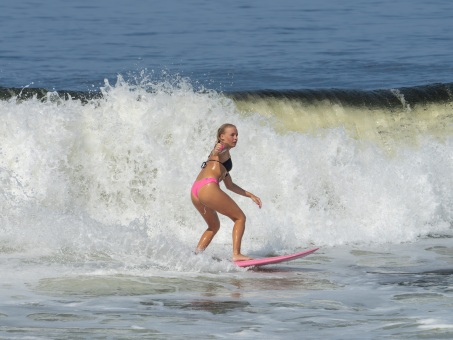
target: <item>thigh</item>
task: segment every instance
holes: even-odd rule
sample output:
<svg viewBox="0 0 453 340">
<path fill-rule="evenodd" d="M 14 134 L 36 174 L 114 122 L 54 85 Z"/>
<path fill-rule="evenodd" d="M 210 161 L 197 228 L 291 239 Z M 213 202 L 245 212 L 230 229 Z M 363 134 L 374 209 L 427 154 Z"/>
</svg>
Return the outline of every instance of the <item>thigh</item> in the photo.
<svg viewBox="0 0 453 340">
<path fill-rule="evenodd" d="M 208 227 L 213 227 L 220 226 L 220 223 L 219 218 L 215 210 L 212 209 L 202 204 L 201 201 L 192 194 L 191 195 L 192 203 L 201 215 L 205 221 L 208 225 Z"/>
<path fill-rule="evenodd" d="M 232 198 L 219 188 L 219 184 L 211 183 L 201 188 L 198 193 L 199 199 L 202 205 L 206 206 L 208 208 L 218 212 L 234 220 L 241 218 L 243 216 L 243 212 Z"/>
</svg>

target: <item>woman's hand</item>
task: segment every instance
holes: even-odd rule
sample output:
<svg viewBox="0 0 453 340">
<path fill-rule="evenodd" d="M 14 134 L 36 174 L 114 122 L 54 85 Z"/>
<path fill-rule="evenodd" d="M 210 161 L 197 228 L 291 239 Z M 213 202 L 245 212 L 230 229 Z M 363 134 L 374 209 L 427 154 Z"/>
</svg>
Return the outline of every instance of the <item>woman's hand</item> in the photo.
<svg viewBox="0 0 453 340">
<path fill-rule="evenodd" d="M 225 147 L 222 143 L 217 143 L 215 147 L 211 153 L 213 156 L 217 156 L 218 155 L 222 152 Z"/>
<path fill-rule="evenodd" d="M 249 193 L 250 195 L 250 199 L 251 197 L 252 201 L 256 203 L 259 207 L 261 210 L 262 204 L 261 199 L 253 194 Z"/>
</svg>

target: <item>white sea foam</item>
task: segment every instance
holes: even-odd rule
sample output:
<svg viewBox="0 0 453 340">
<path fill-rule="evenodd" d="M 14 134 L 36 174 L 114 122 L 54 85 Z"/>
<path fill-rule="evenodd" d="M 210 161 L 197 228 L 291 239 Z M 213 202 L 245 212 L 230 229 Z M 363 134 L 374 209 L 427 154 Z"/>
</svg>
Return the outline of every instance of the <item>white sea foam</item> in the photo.
<svg viewBox="0 0 453 340">
<path fill-rule="evenodd" d="M 258 112 L 244 115 L 235 106 L 233 101 L 218 93 L 194 90 L 188 80 L 154 83 L 145 79 L 140 85 L 130 85 L 119 78 L 115 85 L 106 84 L 103 90 L 104 97 L 84 105 L 77 101 L 42 101 L 37 100 L 0 102 L 0 111 L 3 123 L 1 129 L 1 245 L 8 249 L 39 249 L 44 252 L 66 251 L 89 257 L 100 253 L 119 258 L 126 255 L 130 259 L 153 258 L 160 267 L 182 262 L 196 243 L 205 226 L 189 200 L 189 189 L 212 145 L 217 127 L 226 122 L 237 124 L 240 144 L 232 152 L 234 167 L 231 174 L 237 184 L 263 198 L 263 209 L 259 209 L 248 199 L 231 194 L 247 214 L 248 222 L 243 244 L 245 252 L 262 254 L 274 251 L 291 251 L 313 245 L 370 244 L 398 243 L 416 240 L 419 236 L 447 231 L 451 226 L 453 195 L 450 189 L 453 183 L 453 140 L 449 137 L 442 140 L 422 135 L 418 146 L 395 145 L 392 156 L 371 141 L 354 138 L 341 126 L 309 132 L 277 131 L 273 128 L 276 117 L 266 118 Z M 212 247 L 227 257 L 231 248 L 231 221 L 221 217 L 222 227 Z M 193 269 L 200 268 L 193 259 Z"/>
</svg>

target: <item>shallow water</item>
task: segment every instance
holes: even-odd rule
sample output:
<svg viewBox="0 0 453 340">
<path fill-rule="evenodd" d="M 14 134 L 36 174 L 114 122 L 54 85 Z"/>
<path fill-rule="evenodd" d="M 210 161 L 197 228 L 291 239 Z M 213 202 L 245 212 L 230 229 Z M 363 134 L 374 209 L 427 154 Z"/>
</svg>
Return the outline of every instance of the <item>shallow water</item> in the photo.
<svg viewBox="0 0 453 340">
<path fill-rule="evenodd" d="M 292 338 L 300 336 L 301 328 L 310 337 L 316 334 L 331 338 L 449 338 L 452 334 L 450 310 L 453 304 L 451 258 L 453 251 L 449 237 L 439 238 L 426 238 L 414 244 L 372 247 L 349 247 L 341 246 L 323 249 L 308 257 L 285 264 L 280 264 L 247 271 L 234 268 L 226 260 L 220 263 L 202 254 L 203 261 L 217 269 L 204 272 L 187 272 L 163 271 L 155 267 L 141 268 L 134 274 L 107 268 L 111 263 L 95 268 L 85 264 L 75 266 L 70 272 L 60 264 L 38 263 L 19 264 L 22 260 L 9 258 L 7 266 L 20 266 L 23 273 L 8 274 L 2 284 L 3 307 L 1 335 L 10 338 L 42 337 L 59 338 L 123 338 L 180 338 L 191 336 L 206 338 L 233 335 L 249 338 L 264 336 L 271 338 Z M 23 274 L 33 272 L 33 280 Z M 5 255 L 1 265 L 5 267 Z"/>
</svg>

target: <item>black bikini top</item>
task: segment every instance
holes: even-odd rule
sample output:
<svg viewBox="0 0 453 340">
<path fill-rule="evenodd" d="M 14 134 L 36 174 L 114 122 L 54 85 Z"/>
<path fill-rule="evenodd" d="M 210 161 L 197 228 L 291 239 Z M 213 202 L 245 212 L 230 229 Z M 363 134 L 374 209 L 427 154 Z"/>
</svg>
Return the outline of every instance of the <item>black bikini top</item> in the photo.
<svg viewBox="0 0 453 340">
<path fill-rule="evenodd" d="M 224 166 L 227 171 L 227 172 L 231 171 L 233 166 L 231 158 L 228 158 L 225 162 L 221 162 L 217 160 L 212 160 L 208 159 L 207 161 L 202 163 L 201 168 L 205 168 L 207 162 L 212 161 L 218 162 L 222 165 Z M 227 175 L 225 176 L 228 176 L 228 172 Z"/>
</svg>

